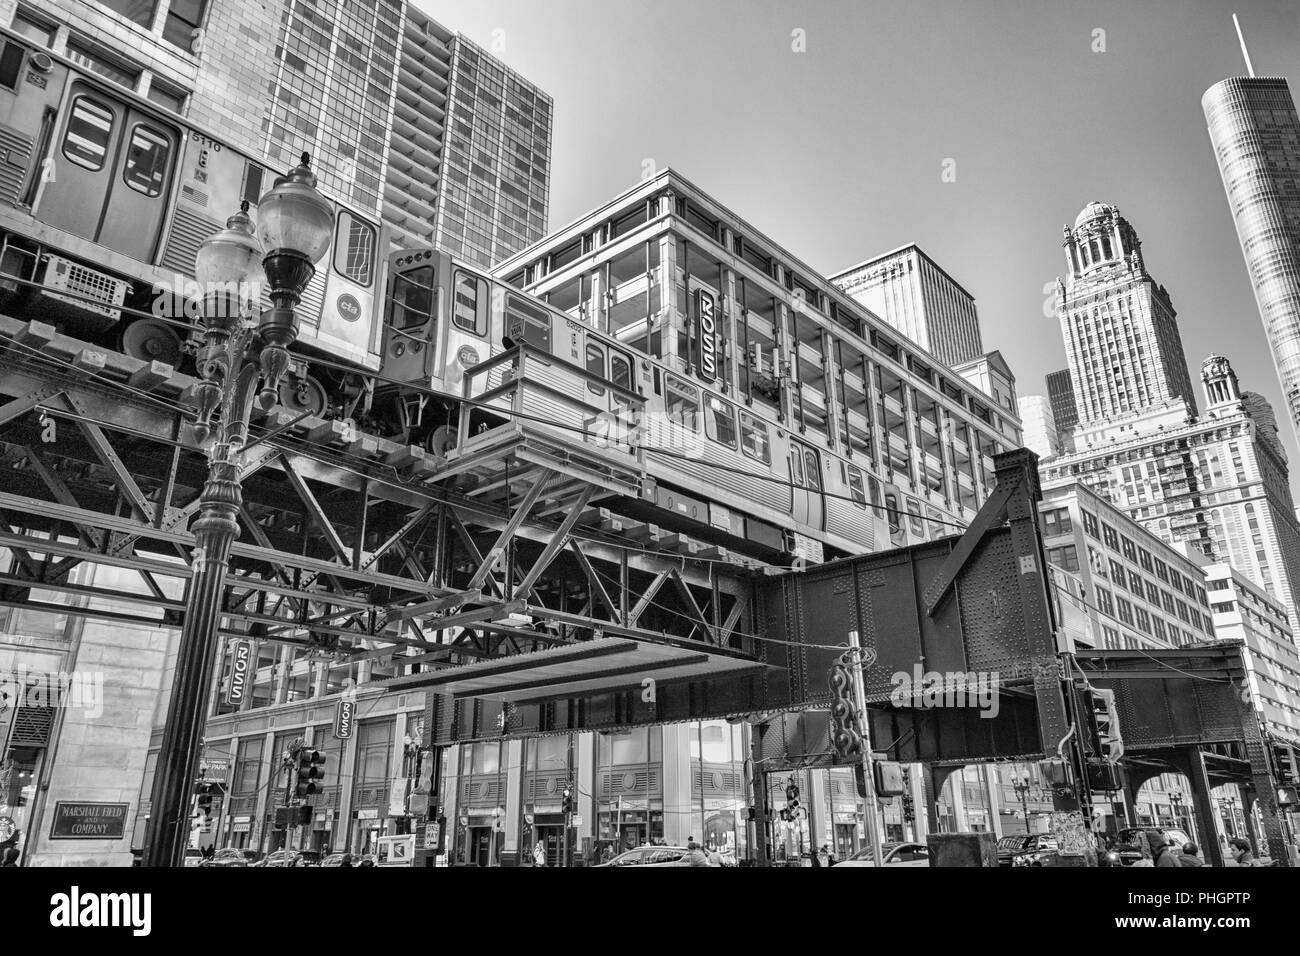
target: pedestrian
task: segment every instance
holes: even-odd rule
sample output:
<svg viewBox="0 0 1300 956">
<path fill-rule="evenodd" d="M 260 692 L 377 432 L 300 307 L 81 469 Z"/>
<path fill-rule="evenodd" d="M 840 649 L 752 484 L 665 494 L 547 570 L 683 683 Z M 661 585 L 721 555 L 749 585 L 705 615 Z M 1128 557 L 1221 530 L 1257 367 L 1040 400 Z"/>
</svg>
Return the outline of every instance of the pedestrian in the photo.
<svg viewBox="0 0 1300 956">
<path fill-rule="evenodd" d="M 533 865 L 539 867 L 546 867 L 546 850 L 544 840 L 538 839 L 535 844 L 532 851 Z"/>
<path fill-rule="evenodd" d="M 829 846 L 824 844 L 819 851 L 819 865 L 823 867 L 829 867 L 831 864 L 830 860 L 831 856 Z"/>
<path fill-rule="evenodd" d="M 353 868 L 353 859 L 351 853 L 344 853 L 340 862 L 340 867 L 345 868 Z"/>
<path fill-rule="evenodd" d="M 1182 865 L 1179 858 L 1180 850 L 1175 840 L 1156 831 L 1151 831 L 1152 837 L 1153 865 L 1158 868 L 1177 868 Z"/>
<path fill-rule="evenodd" d="M 0 867 L 6 868 L 19 866 L 20 850 L 15 846 L 10 845 L 0 852 Z"/>
<path fill-rule="evenodd" d="M 687 852 L 683 859 L 690 867 L 707 867 L 711 865 L 707 856 L 700 847 L 692 838 L 687 845 Z"/>
<path fill-rule="evenodd" d="M 1231 854 L 1236 866 L 1258 866 L 1259 862 L 1255 856 L 1248 841 L 1241 838 L 1236 838 L 1230 841 Z"/>
<path fill-rule="evenodd" d="M 1184 867 L 1198 867 L 1207 865 L 1205 861 L 1199 856 L 1199 849 L 1195 843 L 1189 842 L 1183 846 L 1179 861 L 1180 865 Z"/>
</svg>

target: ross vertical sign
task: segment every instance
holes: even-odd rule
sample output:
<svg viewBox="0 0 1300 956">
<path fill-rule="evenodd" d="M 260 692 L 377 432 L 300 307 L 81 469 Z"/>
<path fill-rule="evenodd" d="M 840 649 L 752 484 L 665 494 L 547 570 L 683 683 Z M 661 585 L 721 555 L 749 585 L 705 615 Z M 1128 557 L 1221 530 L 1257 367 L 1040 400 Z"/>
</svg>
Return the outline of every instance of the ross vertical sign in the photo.
<svg viewBox="0 0 1300 956">
<path fill-rule="evenodd" d="M 246 697 L 252 647 L 249 641 L 236 641 L 233 647 L 232 661 L 230 678 L 225 695 L 225 704 L 233 706 L 240 706 Z"/>
<path fill-rule="evenodd" d="M 718 327 L 716 313 L 716 301 L 712 293 L 704 289 L 696 289 L 697 332 L 700 350 L 700 377 L 709 383 L 718 379 L 717 367 L 718 345 Z"/>
<path fill-rule="evenodd" d="M 356 701 L 350 697 L 346 697 L 339 700 L 337 704 L 333 730 L 333 736 L 338 739 L 346 739 L 352 736 Z"/>
</svg>

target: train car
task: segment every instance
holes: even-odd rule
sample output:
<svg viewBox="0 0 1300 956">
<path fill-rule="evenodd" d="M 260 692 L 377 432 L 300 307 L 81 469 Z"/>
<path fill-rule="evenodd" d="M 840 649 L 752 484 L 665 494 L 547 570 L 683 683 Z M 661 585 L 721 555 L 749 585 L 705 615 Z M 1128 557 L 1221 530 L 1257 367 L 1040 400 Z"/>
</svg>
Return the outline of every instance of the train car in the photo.
<svg viewBox="0 0 1300 956">
<path fill-rule="evenodd" d="M 745 407 L 730 396 L 549 304 L 437 250 L 404 250 L 392 255 L 381 386 L 375 392 L 401 411 L 402 439 L 426 445 L 452 462 L 489 439 L 490 430 L 519 418 L 563 441 L 617 451 L 638 462 L 647 480 L 640 496 L 615 496 L 602 501 L 609 509 L 768 559 L 783 556 L 815 561 L 879 547 L 883 540 L 899 546 L 952 533 L 951 520 L 881 480 L 861 464 L 802 439 L 759 406 Z M 530 388 L 506 397 L 500 387 L 513 379 L 525 379 Z M 474 399 L 463 422 L 457 398 Z M 505 355 L 524 345 L 521 358 Z"/>
<path fill-rule="evenodd" d="M 186 317 L 196 250 L 247 199 L 255 219 L 257 203 L 279 172 L 159 106 L 9 32 L 0 29 L 0 278 L 0 308 L 36 308 L 62 331 L 145 358 L 180 366 L 194 346 L 169 323 L 122 313 L 119 305 L 170 318 Z M 379 219 L 336 201 L 334 242 L 301 299 L 298 350 L 347 362 L 361 371 L 379 369 L 387 238 Z M 283 403 L 290 409 L 321 412 L 357 393 L 357 384 L 333 373 L 319 381 L 298 361 L 280 390 Z"/>
</svg>

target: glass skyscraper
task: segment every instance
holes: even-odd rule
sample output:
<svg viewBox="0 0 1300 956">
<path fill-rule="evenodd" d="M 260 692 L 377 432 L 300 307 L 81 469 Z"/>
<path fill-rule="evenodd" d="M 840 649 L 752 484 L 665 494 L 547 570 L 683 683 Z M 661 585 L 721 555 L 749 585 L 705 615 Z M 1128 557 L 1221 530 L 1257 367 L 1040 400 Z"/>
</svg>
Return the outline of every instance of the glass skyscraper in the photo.
<svg viewBox="0 0 1300 956">
<path fill-rule="evenodd" d="M 1300 434 L 1300 121 L 1285 78 L 1234 77 L 1212 86 L 1201 100 L 1209 132 L 1271 350 L 1294 427 Z"/>
</svg>

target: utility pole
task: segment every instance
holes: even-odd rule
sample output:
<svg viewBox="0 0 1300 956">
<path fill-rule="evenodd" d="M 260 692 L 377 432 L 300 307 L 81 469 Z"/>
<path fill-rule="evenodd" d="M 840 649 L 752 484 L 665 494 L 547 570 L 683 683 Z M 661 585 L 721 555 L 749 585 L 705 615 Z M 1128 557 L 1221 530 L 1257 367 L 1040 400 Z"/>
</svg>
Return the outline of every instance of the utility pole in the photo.
<svg viewBox="0 0 1300 956">
<path fill-rule="evenodd" d="M 878 827 L 877 799 L 875 787 L 871 737 L 865 698 L 863 673 L 864 659 L 858 631 L 854 629 L 849 632 L 850 652 L 854 658 L 851 672 L 858 729 L 861 739 L 861 757 L 864 780 L 864 826 L 872 853 L 873 862 L 876 867 L 883 867 L 882 840 Z"/>
</svg>

